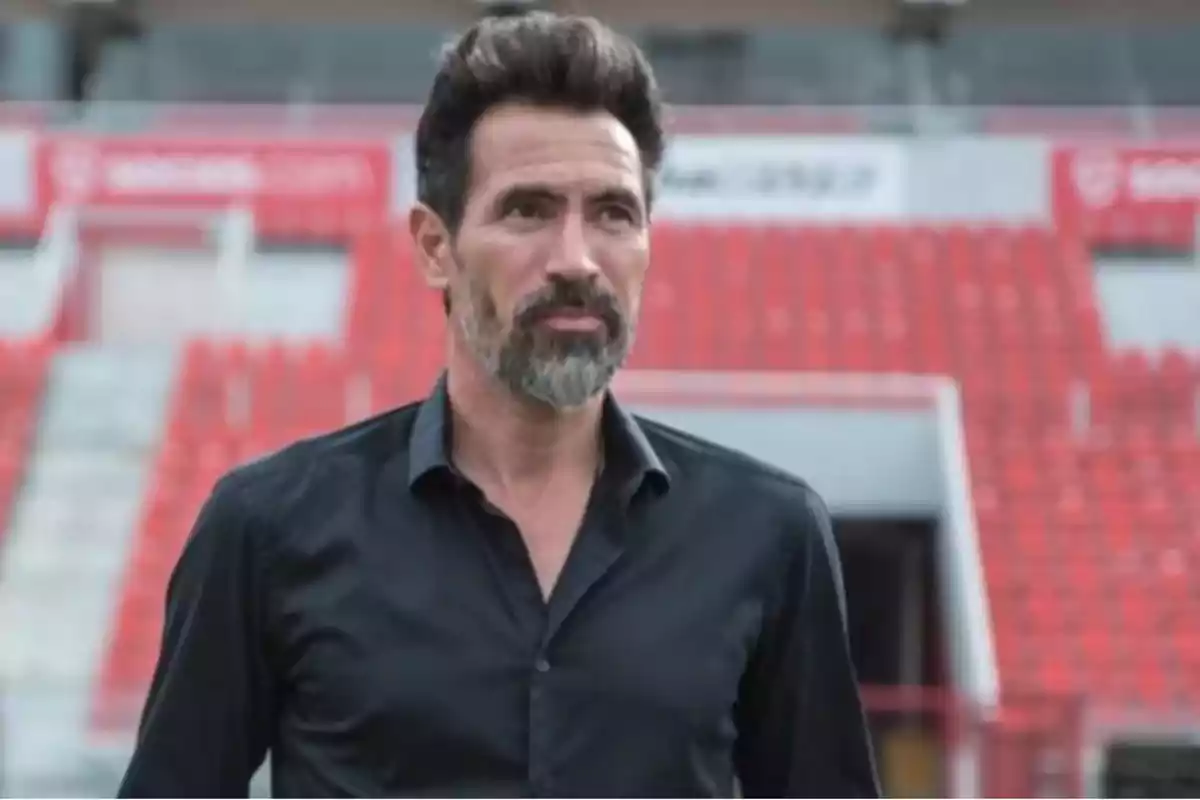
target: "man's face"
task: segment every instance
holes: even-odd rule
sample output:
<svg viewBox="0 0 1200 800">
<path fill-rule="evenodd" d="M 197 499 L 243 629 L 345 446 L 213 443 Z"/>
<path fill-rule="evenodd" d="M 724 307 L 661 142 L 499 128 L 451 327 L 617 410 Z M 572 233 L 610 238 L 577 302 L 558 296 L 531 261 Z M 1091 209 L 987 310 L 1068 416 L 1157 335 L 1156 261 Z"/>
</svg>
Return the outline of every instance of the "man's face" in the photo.
<svg viewBox="0 0 1200 800">
<path fill-rule="evenodd" d="M 640 154 L 630 133 L 613 116 L 508 105 L 495 108 L 479 121 L 472 136 L 470 183 L 461 226 L 453 240 L 448 275 L 452 325 L 485 369 L 515 392 L 557 408 L 577 407 L 603 390 L 630 351 L 650 252 Z"/>
</svg>

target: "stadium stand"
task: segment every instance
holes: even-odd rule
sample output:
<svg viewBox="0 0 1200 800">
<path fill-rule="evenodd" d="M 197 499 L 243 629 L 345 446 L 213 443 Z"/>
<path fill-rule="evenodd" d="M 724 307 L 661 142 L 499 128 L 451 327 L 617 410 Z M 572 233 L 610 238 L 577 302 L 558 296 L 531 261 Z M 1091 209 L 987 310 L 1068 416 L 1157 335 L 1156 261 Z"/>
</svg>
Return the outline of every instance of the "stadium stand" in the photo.
<svg viewBox="0 0 1200 800">
<path fill-rule="evenodd" d="M 1200 364 L 1175 351 L 1158 359 L 1106 350 L 1095 303 L 1089 258 L 1080 242 L 1039 227 L 668 227 L 655 234 L 656 272 L 647 289 L 645 317 L 633 367 L 668 369 L 840 371 L 955 375 L 964 388 L 973 483 L 1002 678 L 1007 691 L 1087 695 L 1118 706 L 1133 702 L 1155 708 L 1200 701 L 1200 638 L 1190 626 L 1200 600 L 1184 564 L 1195 534 L 1193 510 L 1171 499 L 1200 496 L 1200 446 L 1192 428 L 1192 388 L 1200 377 Z M 356 272 L 346 351 L 197 343 L 189 351 L 124 596 L 98 698 L 101 724 L 128 724 L 129 703 L 145 685 L 156 654 L 164 583 L 183 536 L 214 479 L 231 464 L 344 420 L 357 392 L 363 414 L 418 397 L 436 373 L 441 344 L 441 309 L 405 264 L 403 238 L 381 229 L 362 234 L 354 245 Z M 1091 414 L 1097 435 L 1073 437 L 1070 399 L 1081 380 L 1093 388 Z"/>
<path fill-rule="evenodd" d="M 0 340 L 0 541 L 5 529 L 5 523 L 20 483 L 24 462 L 31 446 L 51 349 L 45 341 Z"/>
<path fill-rule="evenodd" d="M 1149 720 L 1130 737 L 1192 741 L 1200 703 L 1200 560 L 1200 334 L 1183 324 L 1191 338 L 1152 348 L 1114 333 L 1096 253 L 1134 254 L 1132 272 L 1168 261 L 1184 270 L 1195 268 L 1199 187 L 1196 6 L 1171 0 L 1142 0 L 1134 24 L 1125 5 L 1093 0 L 1064 5 L 968 2 L 945 27 L 905 41 L 875 2 L 710 4 L 688 27 L 668 24 L 680 5 L 612 2 L 620 23 L 647 48 L 673 101 L 669 123 L 675 135 L 801 134 L 821 143 L 816 154 L 765 157 L 752 165 L 782 175 L 731 199 L 804 206 L 777 224 L 675 218 L 658 222 L 634 369 L 949 375 L 962 389 L 970 483 L 1002 693 L 1000 707 L 986 721 L 984 796 L 1075 796 L 1082 787 L 1049 788 L 1043 772 L 1067 773 L 1114 742 L 1129 718 Z M 138 36 L 106 42 L 84 97 L 54 104 L 68 40 L 56 19 L 0 7 L 0 127 L 31 134 L 27 152 L 9 141 L 0 169 L 32 187 L 15 238 L 35 238 L 59 194 L 79 191 L 115 215 L 65 235 L 85 250 L 127 235 L 156 207 L 181 214 L 196 265 L 232 253 L 197 218 L 215 215 L 199 184 L 241 191 L 246 168 L 269 187 L 287 184 L 257 151 L 274 148 L 291 165 L 307 144 L 338 146 L 360 136 L 351 183 L 382 188 L 410 163 L 410 133 L 434 67 L 431 55 L 464 10 L 429 0 L 409 19 L 371 3 L 335 21 L 319 2 L 241 2 L 211 17 L 182 2 L 161 4 Z M 330 204 L 297 182 L 254 206 L 260 245 L 290 270 L 289 253 L 346 248 L 350 264 L 341 339 L 192 338 L 163 370 L 174 382 L 147 483 L 129 482 L 131 506 L 142 505 L 128 554 L 97 535 L 92 497 L 117 491 L 104 480 L 62 518 L 72 537 L 49 531 L 28 549 L 40 565 L 59 555 L 71 581 L 85 542 L 100 541 L 122 567 L 121 579 L 97 578 L 97 619 L 111 613 L 111 629 L 97 659 L 41 680 L 57 650 L 33 641 L 42 658 L 0 660 L 0 779 L 27 772 L 37 795 L 107 795 L 114 778 L 91 775 L 94 742 L 116 741 L 120 767 L 158 652 L 166 580 L 200 506 L 223 471 L 288 443 L 415 399 L 426 391 L 441 365 L 442 307 L 412 268 L 407 233 L 381 220 L 409 198 L 375 196 Z M 0 338 L 0 543 L 31 458 L 50 363 L 57 353 L 108 346 L 72 320 L 92 264 L 64 284 L 57 342 Z M 881 746 L 882 761 L 910 770 L 912 797 L 945 780 L 960 702 L 941 662 L 915 686 L 864 686 L 869 709 L 905 722 L 937 711 Z M 844 220 L 826 213 L 836 175 L 867 165 L 872 184 Z M 1173 168 L 1144 186 L 1121 163 L 1134 149 Z M 739 183 L 702 159 L 693 171 L 720 190 Z M 241 154 L 229 166 L 212 157 L 221 139 Z M 1143 760 L 1129 770 L 1151 782 L 1160 762 Z M 858 149 L 904 149 L 903 164 Z M 276 292 L 273 313 L 304 295 Z M 124 357 L 119 346 L 104 354 L 101 373 Z M 905 197 L 880 200 L 895 177 Z M 136 201 L 121 205 L 119 172 Z M 156 168 L 148 156 L 161 147 L 170 152 Z"/>
</svg>

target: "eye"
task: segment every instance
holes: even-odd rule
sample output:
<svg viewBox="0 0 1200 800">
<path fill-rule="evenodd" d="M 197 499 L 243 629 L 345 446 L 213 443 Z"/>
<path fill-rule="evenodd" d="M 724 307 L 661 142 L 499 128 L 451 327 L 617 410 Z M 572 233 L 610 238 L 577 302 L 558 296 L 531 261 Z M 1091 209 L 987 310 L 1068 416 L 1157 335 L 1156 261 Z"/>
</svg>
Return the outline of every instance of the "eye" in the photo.
<svg viewBox="0 0 1200 800">
<path fill-rule="evenodd" d="M 599 212 L 601 220 L 607 224 L 629 225 L 635 223 L 637 218 L 635 213 L 625 205 L 614 203 L 609 203 L 600 207 Z"/>
<path fill-rule="evenodd" d="M 505 218 L 529 220 L 544 219 L 551 215 L 552 211 L 550 204 L 537 198 L 527 197 L 518 197 L 511 200 L 506 204 L 504 214 Z"/>
</svg>

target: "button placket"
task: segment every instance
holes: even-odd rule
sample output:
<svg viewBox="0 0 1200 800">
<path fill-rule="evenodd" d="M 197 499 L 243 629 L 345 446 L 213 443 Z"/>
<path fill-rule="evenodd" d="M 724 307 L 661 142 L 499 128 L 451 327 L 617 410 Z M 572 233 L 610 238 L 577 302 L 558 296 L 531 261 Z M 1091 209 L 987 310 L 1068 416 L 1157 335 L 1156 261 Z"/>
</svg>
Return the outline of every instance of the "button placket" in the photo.
<svg viewBox="0 0 1200 800">
<path fill-rule="evenodd" d="M 529 733 L 529 779 L 533 793 L 537 796 L 550 796 L 551 792 L 548 770 L 547 758 L 549 746 L 550 721 L 547 717 L 549 712 L 546 702 L 546 682 L 552 669 L 552 665 L 545 651 L 541 650 L 535 656 L 530 682 L 529 709 L 530 728 Z"/>
</svg>

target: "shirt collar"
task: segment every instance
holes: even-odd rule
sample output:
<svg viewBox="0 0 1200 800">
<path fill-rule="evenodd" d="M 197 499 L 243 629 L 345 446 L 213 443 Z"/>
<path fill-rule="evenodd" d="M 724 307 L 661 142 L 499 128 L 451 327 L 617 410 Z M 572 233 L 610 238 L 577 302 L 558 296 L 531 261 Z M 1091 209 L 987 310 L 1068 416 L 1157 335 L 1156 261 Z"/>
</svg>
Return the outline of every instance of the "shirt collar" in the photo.
<svg viewBox="0 0 1200 800">
<path fill-rule="evenodd" d="M 628 479 L 631 490 L 630 497 L 648 481 L 664 492 L 670 485 L 670 475 L 636 419 L 609 393 L 605 396 L 602 420 L 606 470 L 614 468 L 623 482 Z M 446 376 L 443 372 L 430 395 L 420 405 L 410 436 L 408 486 L 413 489 L 428 476 L 436 473 L 451 474 L 455 472 L 450 457 L 450 410 Z"/>
</svg>

